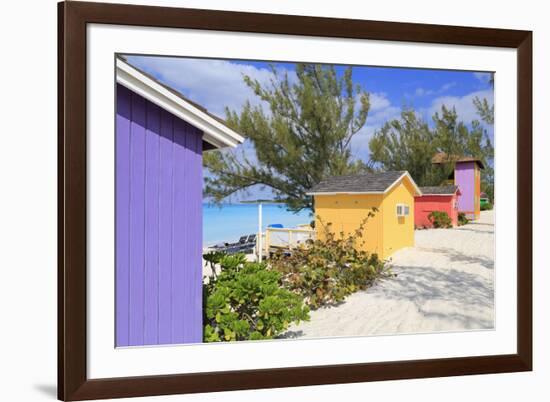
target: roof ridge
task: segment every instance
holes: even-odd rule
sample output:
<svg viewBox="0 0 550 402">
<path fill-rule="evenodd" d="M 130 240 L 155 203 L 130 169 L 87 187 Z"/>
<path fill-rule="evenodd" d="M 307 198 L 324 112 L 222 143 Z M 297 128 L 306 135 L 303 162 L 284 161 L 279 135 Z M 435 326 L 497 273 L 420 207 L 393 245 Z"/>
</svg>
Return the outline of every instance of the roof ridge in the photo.
<svg viewBox="0 0 550 402">
<path fill-rule="evenodd" d="M 388 189 L 392 187 L 402 178 L 406 176 L 412 181 L 415 188 L 420 192 L 407 170 L 391 170 L 389 171 L 363 172 L 352 174 L 326 177 L 310 189 L 306 194 L 325 193 L 385 193 Z"/>
<path fill-rule="evenodd" d="M 459 191 L 459 187 L 457 185 L 453 184 L 446 184 L 448 185 L 430 186 L 420 186 L 419 188 L 423 195 L 430 195 L 434 194 L 438 195 L 449 194 L 453 194 L 457 191 Z"/>
<path fill-rule="evenodd" d="M 383 174 L 396 173 L 403 174 L 407 172 L 406 170 L 389 170 L 387 171 L 383 171 L 365 172 L 351 173 L 338 175 L 328 176 L 321 180 L 326 180 L 331 178 L 342 177 L 364 176 L 371 175 L 379 174 Z"/>
</svg>

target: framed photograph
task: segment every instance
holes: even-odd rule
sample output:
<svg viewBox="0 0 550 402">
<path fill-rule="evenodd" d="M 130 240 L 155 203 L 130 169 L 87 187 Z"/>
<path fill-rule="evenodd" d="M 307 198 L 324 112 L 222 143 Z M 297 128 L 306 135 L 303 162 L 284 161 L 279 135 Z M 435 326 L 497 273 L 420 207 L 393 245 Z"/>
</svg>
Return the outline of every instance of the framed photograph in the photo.
<svg viewBox="0 0 550 402">
<path fill-rule="evenodd" d="M 59 2 L 59 147 L 58 396 L 62 401 L 524 371 L 532 370 L 532 32 L 524 31 L 97 3 Z"/>
</svg>

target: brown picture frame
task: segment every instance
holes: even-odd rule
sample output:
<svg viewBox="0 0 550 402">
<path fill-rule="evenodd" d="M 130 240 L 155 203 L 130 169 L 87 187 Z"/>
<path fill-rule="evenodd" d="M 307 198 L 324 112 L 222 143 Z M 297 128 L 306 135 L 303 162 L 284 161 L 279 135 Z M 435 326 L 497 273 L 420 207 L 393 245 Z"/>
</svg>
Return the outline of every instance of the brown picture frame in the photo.
<svg viewBox="0 0 550 402">
<path fill-rule="evenodd" d="M 297 386 L 494 373 L 532 371 L 532 31 L 526 31 L 372 21 L 159 7 L 80 2 L 58 3 L 58 396 L 59 400 L 77 400 Z M 118 378 L 88 379 L 86 369 L 87 365 L 86 270 L 87 253 L 86 104 L 86 26 L 90 23 L 280 34 L 497 47 L 517 49 L 517 111 L 518 205 L 517 228 L 517 354 L 305 367 Z"/>
</svg>

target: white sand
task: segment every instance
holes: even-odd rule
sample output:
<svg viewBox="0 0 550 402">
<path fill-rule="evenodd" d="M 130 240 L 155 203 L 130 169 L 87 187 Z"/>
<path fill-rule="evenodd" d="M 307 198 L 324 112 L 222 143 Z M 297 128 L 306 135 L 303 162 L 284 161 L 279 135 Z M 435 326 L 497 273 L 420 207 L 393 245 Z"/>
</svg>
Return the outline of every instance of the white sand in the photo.
<svg viewBox="0 0 550 402">
<path fill-rule="evenodd" d="M 372 335 L 482 329 L 494 328 L 494 224 L 492 211 L 481 212 L 480 220 L 458 228 L 421 230 L 415 232 L 415 247 L 400 250 L 393 255 L 391 263 L 397 277 L 380 282 L 371 288 L 351 295 L 340 306 L 317 309 L 311 313 L 311 320 L 291 327 L 286 337 L 318 337 Z"/>
</svg>

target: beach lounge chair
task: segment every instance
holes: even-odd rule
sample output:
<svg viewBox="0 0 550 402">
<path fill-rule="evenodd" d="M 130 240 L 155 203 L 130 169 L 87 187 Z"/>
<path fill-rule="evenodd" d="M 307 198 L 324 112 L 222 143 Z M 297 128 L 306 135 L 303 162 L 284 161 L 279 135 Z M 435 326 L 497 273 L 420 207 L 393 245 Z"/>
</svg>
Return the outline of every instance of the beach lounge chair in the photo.
<svg viewBox="0 0 550 402">
<path fill-rule="evenodd" d="M 249 236 L 241 236 L 238 241 L 239 242 L 231 243 L 225 243 L 225 247 L 237 247 L 246 244 L 248 237 Z"/>
<path fill-rule="evenodd" d="M 243 250 L 242 252 L 246 254 L 252 254 L 256 245 L 256 239 L 257 235 L 256 234 L 253 234 L 249 235 L 245 246 L 243 246 Z"/>
<path fill-rule="evenodd" d="M 249 236 L 241 236 L 238 241 L 239 242 L 231 243 L 226 242 L 217 244 L 211 247 L 217 251 L 226 252 L 228 252 L 228 249 L 238 247 L 246 244 L 247 240 Z"/>
<path fill-rule="evenodd" d="M 236 253 L 243 253 L 248 254 L 252 253 L 256 244 L 256 234 L 252 234 L 247 236 L 242 236 L 247 239 L 244 242 L 236 244 L 228 249 L 227 251 L 229 254 Z"/>
<path fill-rule="evenodd" d="M 238 242 L 229 244 L 228 243 L 224 251 L 229 254 L 235 254 L 233 253 L 243 252 L 244 248 L 248 247 L 249 239 L 251 235 L 246 235 L 248 236 L 242 236 L 240 237 Z"/>
<path fill-rule="evenodd" d="M 256 244 L 256 234 L 251 234 L 249 235 L 241 236 L 238 242 L 233 243 L 229 243 L 219 244 L 211 247 L 217 251 L 224 252 L 228 254 L 242 253 L 249 254 L 253 252 Z"/>
<path fill-rule="evenodd" d="M 246 244 L 247 240 L 249 236 L 241 236 L 238 241 L 239 242 L 235 243 L 229 244 L 229 246 L 237 246 L 241 245 Z"/>
</svg>

